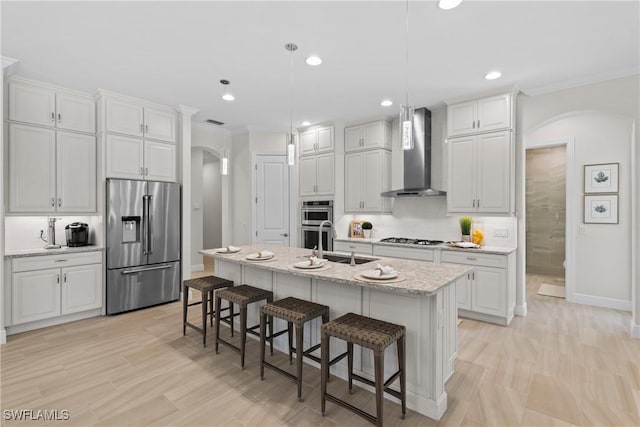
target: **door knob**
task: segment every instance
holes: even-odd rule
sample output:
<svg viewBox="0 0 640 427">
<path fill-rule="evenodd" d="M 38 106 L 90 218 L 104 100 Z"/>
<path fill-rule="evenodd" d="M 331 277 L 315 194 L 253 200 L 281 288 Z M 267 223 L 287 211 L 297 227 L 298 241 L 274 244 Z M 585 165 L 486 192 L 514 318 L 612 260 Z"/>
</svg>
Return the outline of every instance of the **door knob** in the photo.
<svg viewBox="0 0 640 427">
<path fill-rule="evenodd" d="M 281 233 L 283 234 L 279 234 L 284 237 L 288 237 L 290 235 L 287 233 Z"/>
</svg>

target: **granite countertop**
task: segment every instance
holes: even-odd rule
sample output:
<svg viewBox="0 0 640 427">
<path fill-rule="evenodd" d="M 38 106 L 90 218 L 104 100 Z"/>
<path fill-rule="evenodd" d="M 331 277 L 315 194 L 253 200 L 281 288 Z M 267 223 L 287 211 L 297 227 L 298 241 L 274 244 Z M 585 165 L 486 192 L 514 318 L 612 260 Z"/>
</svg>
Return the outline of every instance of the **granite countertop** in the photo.
<svg viewBox="0 0 640 427">
<path fill-rule="evenodd" d="M 25 257 L 38 256 L 62 254 L 97 251 L 101 251 L 105 248 L 101 247 L 103 246 L 90 245 L 86 246 L 74 247 L 63 246 L 58 249 L 48 249 L 40 248 L 6 251 L 4 255 L 7 258 Z"/>
<path fill-rule="evenodd" d="M 503 255 L 507 255 L 517 250 L 515 248 L 506 247 L 488 246 L 482 246 L 478 248 L 461 248 L 450 246 L 446 243 L 438 246 L 441 250 L 456 251 L 468 252 L 479 253 L 494 254 Z"/>
<path fill-rule="evenodd" d="M 254 245 L 250 246 L 241 246 L 241 251 L 234 254 L 218 254 L 216 249 L 202 250 L 198 253 L 214 258 L 301 277 L 315 278 L 353 286 L 370 287 L 392 292 L 413 294 L 432 295 L 440 288 L 449 284 L 474 268 L 455 264 L 434 264 L 430 262 L 381 257 L 365 257 L 375 259 L 380 264 L 393 267 L 398 273 L 405 276 L 406 280 L 394 283 L 386 282 L 364 282 L 354 279 L 354 274 L 360 272 L 373 269 L 377 262 L 358 265 L 352 268 L 349 264 L 330 263 L 331 269 L 316 271 L 291 269 L 294 263 L 305 260 L 310 253 L 309 249 L 286 247 L 271 245 Z M 269 250 L 275 254 L 273 261 L 252 262 L 245 259 L 248 254 L 265 250 Z"/>
<path fill-rule="evenodd" d="M 436 249 L 456 251 L 481 253 L 507 255 L 517 250 L 515 248 L 509 247 L 487 246 L 482 246 L 479 248 L 463 248 L 453 247 L 446 243 L 444 243 L 437 245 L 420 245 L 400 243 L 380 242 L 380 238 L 371 238 L 367 239 L 361 238 L 337 238 L 333 240 L 335 241 L 361 243 L 368 243 L 376 245 L 389 246 L 418 249 L 429 249 L 433 250 Z"/>
</svg>

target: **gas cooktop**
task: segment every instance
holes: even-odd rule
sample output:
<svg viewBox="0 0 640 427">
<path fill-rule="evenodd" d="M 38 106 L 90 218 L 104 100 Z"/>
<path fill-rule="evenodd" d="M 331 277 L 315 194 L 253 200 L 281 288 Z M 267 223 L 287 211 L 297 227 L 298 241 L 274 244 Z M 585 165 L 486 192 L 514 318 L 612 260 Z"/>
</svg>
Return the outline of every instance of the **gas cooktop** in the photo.
<svg viewBox="0 0 640 427">
<path fill-rule="evenodd" d="M 445 242 L 439 240 L 435 240 L 417 239 L 407 238 L 391 237 L 389 238 L 381 239 L 380 242 L 385 243 L 396 243 L 414 245 L 431 246 L 441 244 Z"/>
</svg>

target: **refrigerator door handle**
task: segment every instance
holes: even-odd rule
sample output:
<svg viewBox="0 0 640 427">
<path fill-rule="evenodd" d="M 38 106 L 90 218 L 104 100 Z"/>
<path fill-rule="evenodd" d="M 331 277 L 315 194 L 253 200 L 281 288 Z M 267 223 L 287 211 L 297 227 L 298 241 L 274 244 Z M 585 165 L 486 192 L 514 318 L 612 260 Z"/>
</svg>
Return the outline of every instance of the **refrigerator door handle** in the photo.
<svg viewBox="0 0 640 427">
<path fill-rule="evenodd" d="M 149 253 L 148 246 L 149 222 L 149 204 L 148 202 L 149 196 L 144 194 L 143 199 L 143 254 L 146 255 Z"/>
<path fill-rule="evenodd" d="M 152 217 L 152 206 L 153 196 L 149 195 L 147 198 L 147 250 L 148 254 L 153 254 L 153 228 L 151 223 Z"/>
<path fill-rule="evenodd" d="M 121 274 L 126 275 L 135 274 L 141 272 L 156 270 L 161 270 L 168 269 L 172 268 L 172 265 L 163 265 L 161 266 L 157 266 L 142 268 L 127 270 L 123 270 Z"/>
</svg>

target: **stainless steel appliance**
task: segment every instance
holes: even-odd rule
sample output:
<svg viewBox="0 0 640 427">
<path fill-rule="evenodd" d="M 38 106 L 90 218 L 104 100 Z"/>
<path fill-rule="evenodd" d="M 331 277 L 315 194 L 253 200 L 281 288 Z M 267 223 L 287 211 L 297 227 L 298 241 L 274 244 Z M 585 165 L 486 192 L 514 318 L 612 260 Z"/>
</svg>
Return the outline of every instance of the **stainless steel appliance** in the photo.
<svg viewBox="0 0 640 427">
<path fill-rule="evenodd" d="M 75 222 L 65 226 L 65 234 L 67 246 L 70 247 L 87 246 L 89 238 L 89 229 L 86 223 Z"/>
<path fill-rule="evenodd" d="M 304 201 L 301 210 L 301 244 L 303 248 L 312 249 L 319 246 L 319 231 L 320 225 L 324 220 L 333 221 L 333 200 L 326 200 L 324 201 Z M 333 251 L 333 232 L 331 228 L 323 229 L 322 236 L 322 247 L 326 250 Z"/>
<path fill-rule="evenodd" d="M 386 243 L 403 244 L 412 245 L 427 246 L 431 246 L 438 245 L 444 243 L 444 242 L 440 240 L 436 240 L 418 239 L 408 238 L 391 237 L 385 238 L 380 240 L 379 243 Z"/>
<path fill-rule="evenodd" d="M 160 182 L 108 179 L 106 192 L 107 204 L 107 281 L 106 288 L 107 314 L 113 314 L 177 300 L 180 292 L 180 184 Z"/>
</svg>

